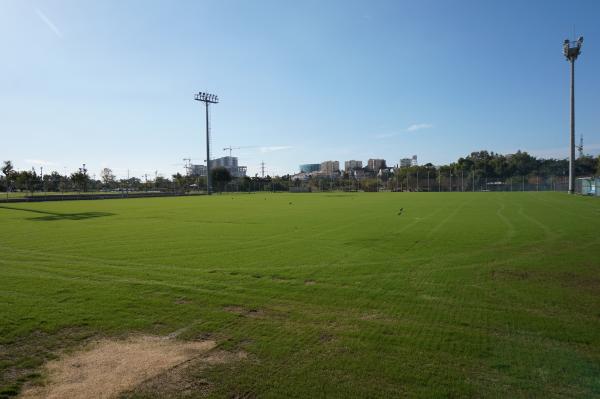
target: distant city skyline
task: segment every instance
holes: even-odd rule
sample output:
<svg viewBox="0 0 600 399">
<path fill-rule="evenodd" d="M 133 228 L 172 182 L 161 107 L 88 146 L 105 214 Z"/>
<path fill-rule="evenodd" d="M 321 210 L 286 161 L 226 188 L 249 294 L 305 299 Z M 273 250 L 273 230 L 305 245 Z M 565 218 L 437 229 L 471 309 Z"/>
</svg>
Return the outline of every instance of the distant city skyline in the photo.
<svg viewBox="0 0 600 399">
<path fill-rule="evenodd" d="M 260 175 L 260 162 L 264 162 L 269 175 L 293 174 L 300 164 L 383 158 L 394 163 L 417 153 L 420 163 L 446 164 L 479 149 L 509 154 L 521 149 L 541 158 L 567 158 L 569 70 L 561 50 L 563 40 L 583 33 L 586 41 L 577 66 L 577 142 L 583 133 L 585 153 L 600 154 L 599 74 L 600 66 L 600 2 L 575 0 L 567 5 L 554 1 L 502 2 L 307 1 L 303 2 L 255 1 L 105 2 L 65 0 L 37 1 L 4 0 L 0 5 L 0 29 L 4 61 L 0 66 L 0 160 L 12 160 L 18 169 L 34 168 L 71 173 L 85 163 L 91 176 L 107 166 L 119 177 L 163 174 L 184 173 L 184 157 L 201 164 L 205 157 L 203 110 L 192 97 L 203 90 L 219 95 L 220 103 L 211 108 L 213 158 L 229 155 L 226 147 L 246 147 L 231 151 L 248 169 L 248 176 Z"/>
</svg>

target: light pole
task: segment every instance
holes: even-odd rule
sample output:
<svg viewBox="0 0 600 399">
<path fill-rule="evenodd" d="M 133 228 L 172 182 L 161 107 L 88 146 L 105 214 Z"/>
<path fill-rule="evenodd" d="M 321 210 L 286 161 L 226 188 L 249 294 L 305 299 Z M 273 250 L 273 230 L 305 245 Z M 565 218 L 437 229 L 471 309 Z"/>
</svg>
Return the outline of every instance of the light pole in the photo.
<svg viewBox="0 0 600 399">
<path fill-rule="evenodd" d="M 200 92 L 194 96 L 195 101 L 200 101 L 205 103 L 206 126 L 206 159 L 207 165 L 206 169 L 207 173 L 207 195 L 210 195 L 212 190 L 211 182 L 210 165 L 210 135 L 209 112 L 209 104 L 217 104 L 219 100 L 217 95 Z"/>
<path fill-rule="evenodd" d="M 416 176 L 416 180 L 417 182 L 416 187 L 416 191 L 419 192 L 419 171 L 417 166 Z"/>
<path fill-rule="evenodd" d="M 569 169 L 569 186 L 568 190 L 569 194 L 574 194 L 575 182 L 575 103 L 575 93 L 574 95 L 575 87 L 575 62 L 579 55 L 583 41 L 583 36 L 580 36 L 576 42 L 572 42 L 566 38 L 563 44 L 563 52 L 566 58 L 571 64 L 570 96 L 570 146 Z"/>
</svg>

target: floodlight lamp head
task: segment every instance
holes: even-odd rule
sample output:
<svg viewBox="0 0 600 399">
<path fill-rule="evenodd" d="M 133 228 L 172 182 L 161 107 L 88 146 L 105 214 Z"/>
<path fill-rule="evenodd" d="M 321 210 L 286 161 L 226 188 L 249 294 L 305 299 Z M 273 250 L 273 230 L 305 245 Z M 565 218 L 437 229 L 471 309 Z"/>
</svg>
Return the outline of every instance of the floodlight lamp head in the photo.
<svg viewBox="0 0 600 399">
<path fill-rule="evenodd" d="M 195 100 L 204 102 L 208 104 L 209 103 L 218 103 L 218 98 L 216 95 L 203 92 L 200 92 L 194 96 Z"/>
</svg>

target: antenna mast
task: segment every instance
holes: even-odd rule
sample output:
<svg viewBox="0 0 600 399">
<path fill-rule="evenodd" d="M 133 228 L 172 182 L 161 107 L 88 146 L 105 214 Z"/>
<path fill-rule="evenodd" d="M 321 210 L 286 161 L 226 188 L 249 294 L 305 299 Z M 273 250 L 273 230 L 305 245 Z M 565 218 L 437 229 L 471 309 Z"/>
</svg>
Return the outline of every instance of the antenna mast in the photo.
<svg viewBox="0 0 600 399">
<path fill-rule="evenodd" d="M 584 156 L 583 139 L 583 135 L 580 135 L 580 142 L 578 146 L 577 147 L 578 153 L 578 157 L 581 158 Z"/>
</svg>

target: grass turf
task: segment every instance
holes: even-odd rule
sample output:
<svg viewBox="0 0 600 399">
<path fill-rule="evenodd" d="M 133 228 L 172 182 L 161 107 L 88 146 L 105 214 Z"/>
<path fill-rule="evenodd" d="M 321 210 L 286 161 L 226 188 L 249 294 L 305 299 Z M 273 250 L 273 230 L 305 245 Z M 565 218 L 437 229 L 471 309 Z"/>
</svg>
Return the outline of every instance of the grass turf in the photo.
<svg viewBox="0 0 600 399">
<path fill-rule="evenodd" d="M 89 336 L 117 336 L 133 332 L 167 334 L 183 328 L 182 338 L 215 337 L 224 349 L 243 349 L 251 355 L 247 361 L 215 367 L 201 374 L 211 382 L 210 394 L 216 397 L 242 395 L 265 397 L 464 397 L 592 397 L 600 395 L 600 200 L 555 193 L 359 193 L 355 194 L 265 194 L 0 205 L 0 396 L 16 394 L 24 381 L 39 377 L 39 366 L 60 348 L 72 348 Z"/>
</svg>

